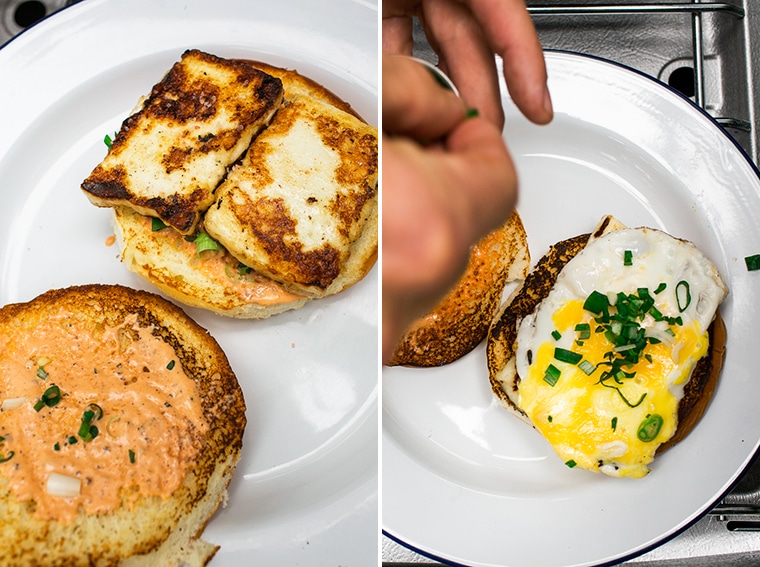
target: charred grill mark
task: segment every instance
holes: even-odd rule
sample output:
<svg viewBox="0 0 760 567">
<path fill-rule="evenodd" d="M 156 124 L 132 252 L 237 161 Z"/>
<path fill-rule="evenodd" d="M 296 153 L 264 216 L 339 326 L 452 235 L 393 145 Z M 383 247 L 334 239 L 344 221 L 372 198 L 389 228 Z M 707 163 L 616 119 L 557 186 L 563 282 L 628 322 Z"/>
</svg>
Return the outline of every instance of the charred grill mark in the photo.
<svg viewBox="0 0 760 567">
<path fill-rule="evenodd" d="M 238 218 L 247 218 L 246 228 L 256 239 L 275 265 L 279 263 L 286 263 L 291 266 L 289 275 L 300 284 L 326 288 L 341 272 L 341 253 L 328 243 L 318 249 L 305 252 L 296 232 L 297 222 L 290 216 L 282 198 L 270 198 L 262 197 L 255 201 L 236 206 Z"/>
<path fill-rule="evenodd" d="M 129 199 L 131 195 L 126 188 L 126 180 L 127 174 L 126 169 L 120 165 L 106 172 L 99 166 L 93 172 L 82 184 L 82 189 L 98 197 L 106 199 Z"/>
</svg>

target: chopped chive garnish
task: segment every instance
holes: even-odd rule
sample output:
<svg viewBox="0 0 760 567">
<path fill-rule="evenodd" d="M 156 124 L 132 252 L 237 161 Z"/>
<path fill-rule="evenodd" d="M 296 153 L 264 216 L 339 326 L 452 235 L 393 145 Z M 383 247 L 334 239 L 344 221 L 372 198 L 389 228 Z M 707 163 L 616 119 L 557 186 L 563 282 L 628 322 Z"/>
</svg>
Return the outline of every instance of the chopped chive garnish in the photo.
<svg viewBox="0 0 760 567">
<path fill-rule="evenodd" d="M 613 431 L 615 431 L 617 426 L 618 421 L 618 417 L 613 417 L 611 421 L 611 427 Z"/>
<path fill-rule="evenodd" d="M 116 137 L 116 133 L 114 133 L 113 138 L 108 134 L 105 135 L 104 140 L 103 140 L 105 145 L 110 149 L 111 148 L 113 143 L 113 139 Z"/>
<path fill-rule="evenodd" d="M 682 312 L 687 309 L 691 302 L 690 287 L 688 282 L 681 280 L 676 286 L 676 297 L 678 305 L 679 311 Z"/>
<path fill-rule="evenodd" d="M 609 308 L 609 300 L 606 295 L 593 290 L 584 303 L 583 308 L 588 311 L 596 315 L 600 315 Z"/>
<path fill-rule="evenodd" d="M 168 228 L 168 225 L 163 222 L 162 219 L 156 217 L 152 217 L 151 222 L 151 228 L 153 232 L 155 232 Z"/>
<path fill-rule="evenodd" d="M 585 340 L 589 339 L 591 335 L 590 330 L 590 325 L 587 323 L 576 324 L 574 330 L 579 333 L 578 340 Z"/>
<path fill-rule="evenodd" d="M 46 380 L 49 376 L 48 372 L 41 366 L 39 366 L 36 372 L 36 376 L 42 380 Z"/>
<path fill-rule="evenodd" d="M 562 336 L 560 332 L 556 330 L 553 330 L 551 334 L 554 339 L 555 340 L 559 340 L 561 337 Z"/>
<path fill-rule="evenodd" d="M 631 250 L 625 250 L 624 253 L 624 266 L 631 266 L 632 264 L 632 259 L 633 255 Z"/>
<path fill-rule="evenodd" d="M 587 360 L 582 360 L 577 366 L 587 375 L 593 374 L 597 367 L 592 363 Z"/>
<path fill-rule="evenodd" d="M 550 364 L 547 369 L 543 378 L 545 382 L 547 382 L 551 387 L 555 386 L 560 376 L 560 370 L 554 366 Z"/>
<path fill-rule="evenodd" d="M 658 414 L 651 414 L 646 417 L 639 426 L 637 433 L 637 437 L 643 442 L 651 442 L 656 438 L 663 424 L 663 418 Z"/>
<path fill-rule="evenodd" d="M 748 271 L 755 271 L 760 270 L 760 254 L 757 254 L 745 257 L 745 261 L 746 267 Z"/>
<path fill-rule="evenodd" d="M 565 464 L 566 466 L 570 468 L 574 468 L 577 464 L 574 460 L 571 459 L 565 462 Z"/>
<path fill-rule="evenodd" d="M 56 451 L 60 451 L 60 443 L 56 442 L 54 445 L 54 450 Z"/>
<path fill-rule="evenodd" d="M 667 284 L 663 282 L 658 285 L 658 286 L 654 291 L 655 294 L 659 294 L 660 293 L 666 289 L 667 285 Z"/>
<path fill-rule="evenodd" d="M 52 407 L 58 404 L 61 399 L 61 393 L 59 387 L 55 385 L 53 385 L 46 389 L 41 398 L 35 403 L 34 408 L 38 413 L 44 406 Z"/>
<path fill-rule="evenodd" d="M 172 370 L 175 366 L 176 363 L 175 360 L 171 360 L 166 366 L 167 370 Z"/>
<path fill-rule="evenodd" d="M 237 267 L 238 275 L 243 276 L 249 274 L 252 270 L 252 268 L 242 263 L 239 263 Z"/>
<path fill-rule="evenodd" d="M 93 412 L 94 414 L 93 420 L 97 420 L 101 419 L 103 415 L 103 411 L 102 409 L 98 404 L 94 403 L 90 403 L 89 405 L 88 403 L 87 409 Z"/>
<path fill-rule="evenodd" d="M 90 404 L 83 414 L 78 434 L 81 439 L 86 442 L 91 441 L 98 436 L 99 432 L 98 428 L 91 422 L 100 419 L 102 416 L 102 409 L 96 404 Z"/>
<path fill-rule="evenodd" d="M 553 418 L 550 414 L 547 418 L 548 422 L 550 422 L 550 424 L 553 420 Z"/>
<path fill-rule="evenodd" d="M 9 461 L 15 454 L 15 452 L 11 450 L 4 454 L 0 454 L 0 463 L 3 463 Z"/>
<path fill-rule="evenodd" d="M 221 250 L 221 246 L 206 233 L 204 232 L 199 232 L 193 240 L 196 246 L 196 252 L 199 256 L 202 252 L 210 250 L 214 251 Z"/>
<path fill-rule="evenodd" d="M 131 449 L 128 450 L 129 460 L 131 464 L 134 464 L 136 460 L 135 456 L 135 452 Z"/>
<path fill-rule="evenodd" d="M 67 441 L 69 445 L 71 445 L 77 443 L 77 438 L 74 436 L 70 436 Z"/>
<path fill-rule="evenodd" d="M 571 364 L 576 365 L 582 360 L 582 355 L 569 350 L 558 347 L 556 347 L 554 351 L 554 358 L 559 361 L 564 362 Z"/>
</svg>

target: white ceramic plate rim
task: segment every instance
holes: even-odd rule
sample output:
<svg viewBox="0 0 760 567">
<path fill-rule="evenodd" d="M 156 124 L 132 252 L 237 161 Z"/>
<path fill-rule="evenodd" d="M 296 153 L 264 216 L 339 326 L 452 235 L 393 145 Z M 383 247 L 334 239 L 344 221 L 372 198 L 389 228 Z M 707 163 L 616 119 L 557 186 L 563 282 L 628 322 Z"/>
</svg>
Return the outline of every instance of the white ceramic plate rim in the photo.
<svg viewBox="0 0 760 567">
<path fill-rule="evenodd" d="M 113 131 L 186 48 L 199 48 L 224 57 L 244 57 L 293 68 L 321 83 L 352 104 L 369 123 L 378 124 L 378 3 L 371 0 L 336 0 L 327 8 L 309 0 L 278 2 L 227 0 L 214 1 L 86 0 L 60 11 L 27 29 L 0 49 L 0 72 L 5 77 L 0 95 L 0 170 L 4 179 L 0 257 L 0 302 L 25 301 L 50 288 L 89 283 L 116 283 L 155 291 L 119 264 L 117 250 L 103 244 L 111 232 L 109 211 L 91 206 L 79 190 L 79 184 L 105 153 L 102 136 Z M 378 486 L 377 336 L 378 270 L 374 269 L 363 281 L 340 295 L 311 303 L 300 310 L 258 322 L 230 320 L 195 309 L 185 309 L 222 344 L 244 390 L 248 409 L 243 455 L 231 485 L 229 503 L 209 523 L 202 537 L 221 546 L 212 565 L 371 564 L 377 562 Z"/>
<path fill-rule="evenodd" d="M 758 251 L 759 172 L 741 149 L 709 116 L 679 94 L 638 72 L 604 60 L 565 52 L 546 52 L 556 114 L 554 124 L 544 129 L 528 124 L 505 99 L 507 138 L 523 183 L 518 208 L 525 222 L 533 259 L 540 257 L 552 242 L 590 230 L 601 215 L 612 212 L 631 225 L 644 224 L 670 230 L 696 242 L 714 261 L 732 290 L 721 311 L 729 330 L 729 348 L 720 387 L 701 423 L 683 443 L 657 459 L 652 473 L 638 485 L 564 469 L 540 438 L 493 404 L 488 388 L 483 345 L 451 366 L 435 369 L 386 368 L 383 372 L 383 531 L 390 538 L 430 558 L 456 565 L 593 565 L 618 563 L 662 544 L 694 523 L 728 492 L 752 460 L 760 441 L 754 407 L 758 394 L 743 385 L 752 366 L 751 347 L 745 335 L 756 327 L 748 313 L 758 311 L 751 301 L 757 274 L 747 272 L 743 258 Z M 617 190 L 579 204 L 592 190 L 565 184 L 574 199 L 562 201 L 560 188 L 530 185 L 539 181 L 554 181 L 551 171 L 586 176 L 584 180 Z M 537 479 L 518 478 L 515 463 L 499 463 L 490 450 L 500 457 L 535 459 Z M 616 542 L 605 542 L 582 530 L 613 520 L 621 523 Z M 498 484 L 500 474 L 519 485 L 512 491 Z M 459 430 L 466 430 L 472 439 L 492 445 L 480 451 Z M 483 431 L 484 426 L 505 427 L 503 437 Z M 663 499 L 658 504 L 646 499 L 652 490 Z M 668 481 L 673 490 L 670 499 L 662 495 Z M 444 416 L 443 406 L 459 418 Z M 535 195 L 543 189 L 543 202 Z"/>
</svg>

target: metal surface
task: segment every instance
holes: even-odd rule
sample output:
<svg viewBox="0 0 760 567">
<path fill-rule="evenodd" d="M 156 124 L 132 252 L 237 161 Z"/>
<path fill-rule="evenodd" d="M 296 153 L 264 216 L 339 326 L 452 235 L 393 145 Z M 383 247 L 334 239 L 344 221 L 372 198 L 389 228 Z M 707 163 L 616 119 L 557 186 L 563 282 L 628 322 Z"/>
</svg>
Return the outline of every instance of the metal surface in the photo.
<svg viewBox="0 0 760 567">
<path fill-rule="evenodd" d="M 607 1 L 565 2 L 535 0 L 527 2 L 544 48 L 586 53 L 614 61 L 639 70 L 682 92 L 716 119 L 757 164 L 760 129 L 758 118 L 760 90 L 753 87 L 754 78 L 760 75 L 760 3 L 748 0 L 728 2 L 653 2 Z M 747 472 L 733 490 L 707 515 L 674 539 L 648 553 L 622 564 L 633 567 L 693 567 L 722 566 L 739 567 L 760 565 L 760 459 Z M 437 565 L 384 537 L 382 549 L 384 566 L 389 567 Z M 420 27 L 415 26 L 416 56 L 435 60 Z"/>
</svg>

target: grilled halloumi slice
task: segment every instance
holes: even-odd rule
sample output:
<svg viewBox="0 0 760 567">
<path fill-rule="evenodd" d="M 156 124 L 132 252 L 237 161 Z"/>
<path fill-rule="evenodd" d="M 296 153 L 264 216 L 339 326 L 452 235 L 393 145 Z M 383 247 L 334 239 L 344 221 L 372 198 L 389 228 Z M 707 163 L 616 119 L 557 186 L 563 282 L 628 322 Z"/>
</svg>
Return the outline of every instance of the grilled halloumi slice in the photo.
<svg viewBox="0 0 760 567">
<path fill-rule="evenodd" d="M 282 284 L 288 291 L 313 297 L 332 295 L 359 281 L 374 265 L 377 254 L 377 129 L 346 112 L 307 96 L 297 96 L 283 104 L 269 126 L 256 137 L 244 159 L 234 167 L 216 192 L 216 202 L 207 210 L 204 220 L 205 231 L 225 246 L 229 252 L 244 264 Z"/>
<path fill-rule="evenodd" d="M 188 50 L 153 89 L 140 110 L 124 121 L 105 158 L 82 184 L 82 189 L 94 205 L 105 207 L 128 206 L 145 215 L 157 217 L 183 234 L 193 234 L 202 212 L 214 201 L 214 191 L 231 166 L 245 152 L 255 134 L 268 124 L 279 107 L 283 97 L 282 82 L 244 62 L 225 59 L 197 50 Z"/>
</svg>

